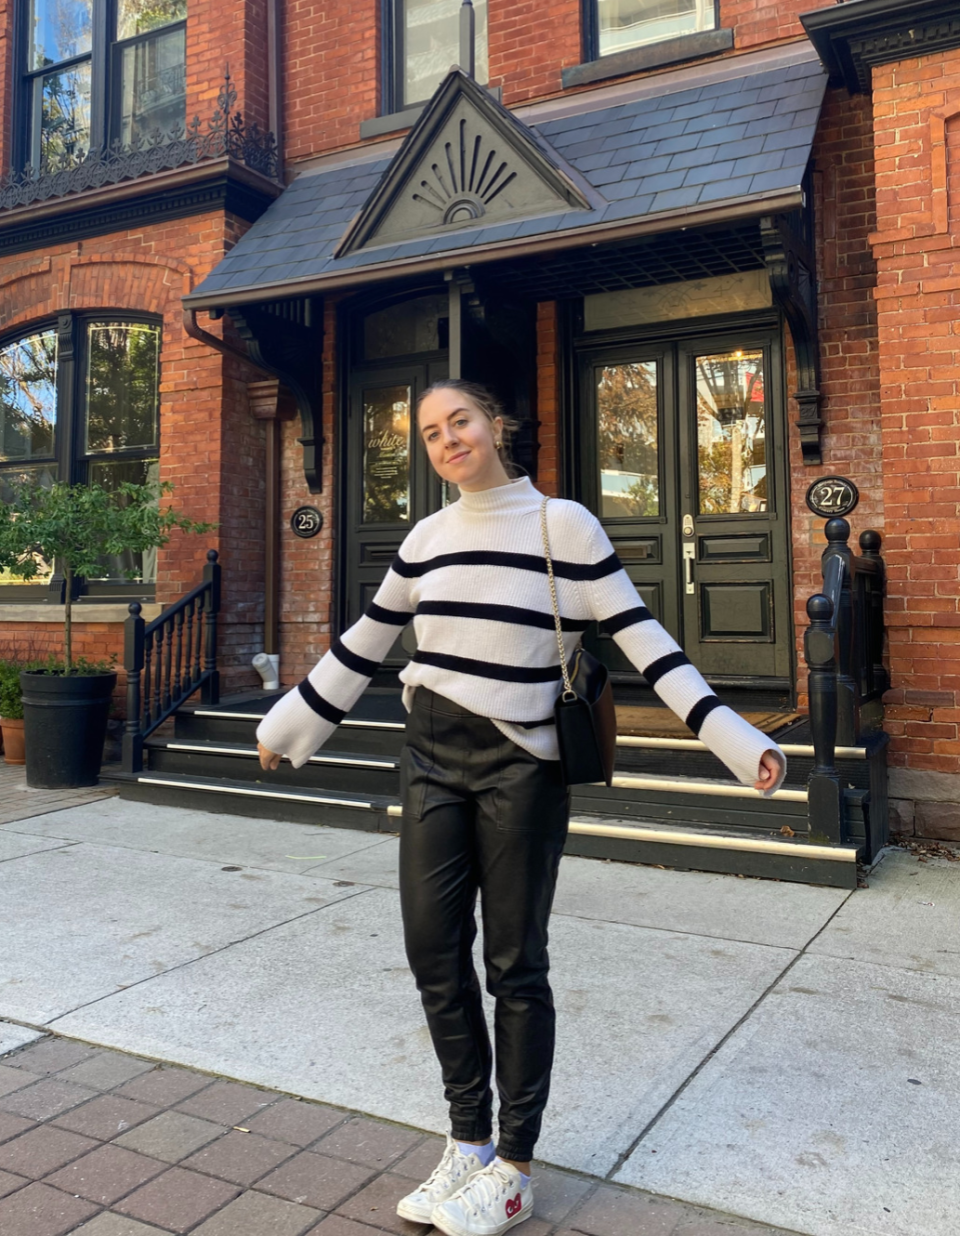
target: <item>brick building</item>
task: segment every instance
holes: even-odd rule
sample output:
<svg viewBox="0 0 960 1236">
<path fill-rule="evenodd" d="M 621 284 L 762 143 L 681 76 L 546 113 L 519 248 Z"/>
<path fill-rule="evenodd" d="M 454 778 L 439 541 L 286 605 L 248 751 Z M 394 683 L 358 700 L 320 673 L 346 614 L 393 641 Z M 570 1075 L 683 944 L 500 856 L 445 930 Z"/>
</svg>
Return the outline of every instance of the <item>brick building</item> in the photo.
<svg viewBox="0 0 960 1236">
<path fill-rule="evenodd" d="M 411 522 L 448 501 L 409 429 L 416 390 L 446 372 L 491 382 L 523 422 L 516 456 L 545 493 L 578 497 L 600 516 L 644 599 L 730 704 L 772 718 L 797 755 L 782 812 L 799 811 L 810 751 L 803 642 L 808 597 L 820 590 L 824 522 L 804 501 L 813 480 L 840 475 L 860 489 L 852 530 L 882 532 L 889 690 L 846 740 L 849 836 L 876 846 L 886 834 L 885 762 L 895 827 L 928 836 L 960 837 L 957 395 L 960 183 L 960 27 L 943 0 L 770 5 L 758 0 L 561 0 L 549 6 L 437 0 L 364 0 L 318 6 L 275 0 L 213 8 L 206 0 L 6 1 L 0 56 L 4 181 L 0 193 L 1 487 L 14 477 L 155 477 L 174 482 L 176 506 L 219 527 L 205 539 L 180 537 L 140 565 L 142 578 L 80 581 L 80 651 L 120 653 L 129 600 L 151 617 L 195 585 L 211 545 L 224 567 L 218 657 L 223 695 L 246 721 L 256 714 L 255 652 L 278 656 L 281 683 L 292 686 L 363 608 Z M 719 775 L 695 746 L 649 724 L 650 691 L 605 636 L 588 639 L 610 666 L 623 712 L 623 780 L 613 805 L 584 800 L 583 809 L 617 818 L 602 836 L 632 846 L 629 820 L 660 821 L 627 856 L 692 864 L 775 873 L 754 856 L 785 849 L 772 833 L 816 839 L 808 818 L 753 816 L 748 842 L 724 848 L 741 817 L 698 809 L 698 789 Z M 40 585 L 0 584 L 0 649 L 31 652 L 56 645 L 63 586 L 54 567 Z M 173 794 L 176 775 L 231 783 L 231 809 L 266 810 L 243 790 L 239 749 L 230 768 L 201 763 L 176 768 L 169 750 L 151 754 L 156 793 Z M 396 672 L 415 647 L 406 632 L 368 694 L 368 722 L 396 726 Z M 339 819 L 329 797 L 289 809 Z M 680 798 L 652 775 L 693 778 Z M 310 791 L 289 778 L 289 803 Z"/>
</svg>

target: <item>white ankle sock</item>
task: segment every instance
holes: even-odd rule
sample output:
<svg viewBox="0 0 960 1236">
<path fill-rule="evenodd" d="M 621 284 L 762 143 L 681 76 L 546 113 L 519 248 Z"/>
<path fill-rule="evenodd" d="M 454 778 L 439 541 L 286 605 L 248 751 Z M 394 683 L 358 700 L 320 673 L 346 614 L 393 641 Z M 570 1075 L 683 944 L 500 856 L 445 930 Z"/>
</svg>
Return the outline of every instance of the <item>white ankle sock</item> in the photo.
<svg viewBox="0 0 960 1236">
<path fill-rule="evenodd" d="M 482 1146 L 478 1146 L 458 1141 L 457 1144 L 460 1151 L 463 1155 L 468 1156 L 472 1153 L 476 1155 L 484 1167 L 488 1166 L 493 1160 L 495 1156 L 495 1148 L 492 1141 Z"/>
<path fill-rule="evenodd" d="M 532 1177 L 517 1169 L 520 1177 L 522 1187 L 526 1188 Z M 506 1162 L 500 1156 L 495 1156 L 499 1162 Z"/>
</svg>

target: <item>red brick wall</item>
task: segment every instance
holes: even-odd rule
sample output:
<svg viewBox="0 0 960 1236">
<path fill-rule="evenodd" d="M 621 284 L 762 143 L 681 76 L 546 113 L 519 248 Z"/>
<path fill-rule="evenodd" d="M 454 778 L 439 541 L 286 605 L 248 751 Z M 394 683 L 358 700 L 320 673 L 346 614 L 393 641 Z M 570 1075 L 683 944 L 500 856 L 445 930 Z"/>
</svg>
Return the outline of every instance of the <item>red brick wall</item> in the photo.
<svg viewBox="0 0 960 1236">
<path fill-rule="evenodd" d="M 537 307 L 537 406 L 536 415 L 540 423 L 538 430 L 539 451 L 537 459 L 538 489 L 550 496 L 560 496 L 559 413 L 561 399 L 560 384 L 558 315 L 556 302 L 540 302 Z"/>
<path fill-rule="evenodd" d="M 260 647 L 262 626 L 262 431 L 247 410 L 244 382 L 259 373 L 188 337 L 183 330 L 181 299 L 218 260 L 224 249 L 226 224 L 217 212 L 96 238 L 0 261 L 0 333 L 25 328 L 64 309 L 141 311 L 162 316 L 160 439 L 161 479 L 173 482 L 172 505 L 195 520 L 219 523 L 219 528 L 201 536 L 177 532 L 158 556 L 157 600 L 166 604 L 200 581 L 207 548 L 218 548 L 224 570 L 224 612 L 221 625 L 221 663 L 227 687 L 257 681 L 248 661 Z M 96 647 L 122 652 L 122 629 L 96 631 Z M 10 639 L 12 629 L 0 623 L 0 641 Z M 94 636 L 81 630 L 81 647 Z M 55 626 L 43 638 L 54 639 Z"/>
<path fill-rule="evenodd" d="M 824 547 L 823 520 L 814 516 L 805 505 L 805 492 L 814 479 L 831 471 L 852 478 L 859 488 L 862 500 L 850 520 L 854 549 L 860 532 L 868 528 L 884 530 L 884 515 L 880 421 L 880 386 L 874 289 L 877 273 L 867 238 L 875 227 L 872 108 L 869 95 L 848 96 L 844 89 L 828 90 L 813 150 L 821 372 L 823 465 L 815 468 L 803 463 L 796 423 L 800 411 L 792 398 L 788 400 L 795 616 L 800 705 L 806 707 L 802 638 L 807 625 L 806 602 L 821 586 L 820 556 Z M 787 331 L 787 391 L 795 391 L 797 380 L 793 352 Z"/>
<path fill-rule="evenodd" d="M 285 422 L 282 430 L 281 471 L 280 672 L 283 684 L 294 684 L 305 676 L 327 649 L 331 641 L 336 525 L 336 497 L 334 486 L 339 397 L 336 385 L 337 300 L 333 296 L 326 300 L 324 310 L 323 375 L 323 431 L 322 494 L 310 494 L 303 473 L 303 449 L 297 441 L 302 432 L 298 419 Z M 312 505 L 322 511 L 324 522 L 321 532 L 313 538 L 300 539 L 290 530 L 290 516 L 299 505 Z"/>
<path fill-rule="evenodd" d="M 189 0 L 186 45 L 187 72 L 186 77 L 187 104 L 186 113 L 188 121 L 198 114 L 203 122 L 213 113 L 228 64 L 232 83 L 238 92 L 238 104 L 248 122 L 256 121 L 261 128 L 268 128 L 266 0 L 245 0 L 241 3 L 225 4 L 207 0 Z"/>
<path fill-rule="evenodd" d="M 889 582 L 887 607 L 892 681 L 888 727 L 894 735 L 889 762 L 896 768 L 948 775 L 955 785 L 954 802 L 960 802 L 960 745 L 958 741 L 960 674 L 960 620 L 957 515 L 960 486 L 958 399 L 960 392 L 960 252 L 955 245 L 960 229 L 960 151 L 953 122 L 948 124 L 947 149 L 943 142 L 944 118 L 960 114 L 960 51 L 908 60 L 874 70 L 877 207 L 877 232 L 871 237 L 878 268 L 877 302 L 882 400 L 883 464 Z M 952 823 L 960 836 L 960 807 Z"/>
<path fill-rule="evenodd" d="M 803 36 L 804 32 L 799 19 L 800 14 L 832 4 L 836 0 L 720 0 L 720 26 L 733 28 L 735 32 L 735 47 L 739 50 L 750 49 L 762 44 Z"/>
<path fill-rule="evenodd" d="M 579 64 L 582 60 L 581 11 L 580 0 L 557 0 L 547 5 L 531 0 L 523 0 L 519 3 L 489 5 L 489 81 L 492 86 L 502 85 L 504 103 L 508 105 L 560 92 L 562 68 Z"/>
<path fill-rule="evenodd" d="M 359 141 L 359 121 L 379 115 L 379 44 L 378 37 L 380 0 L 326 0 L 322 5 L 310 0 L 287 0 L 285 7 L 284 106 L 284 143 L 287 157 L 292 160 Z"/>
</svg>

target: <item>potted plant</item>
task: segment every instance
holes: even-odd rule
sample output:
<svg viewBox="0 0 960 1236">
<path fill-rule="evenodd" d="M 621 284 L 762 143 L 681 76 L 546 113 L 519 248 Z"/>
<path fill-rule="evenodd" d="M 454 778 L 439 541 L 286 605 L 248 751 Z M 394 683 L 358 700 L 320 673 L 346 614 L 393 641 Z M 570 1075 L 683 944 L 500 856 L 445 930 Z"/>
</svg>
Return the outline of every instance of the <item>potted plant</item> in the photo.
<svg viewBox="0 0 960 1236">
<path fill-rule="evenodd" d="M 22 692 L 19 679 L 21 667 L 19 663 L 3 659 L 0 663 L 0 726 L 2 728 L 5 763 L 12 765 L 23 765 L 25 761 L 24 752 Z"/>
<path fill-rule="evenodd" d="M 27 785 L 36 788 L 78 787 L 97 784 L 111 699 L 118 675 L 108 664 L 74 659 L 72 639 L 74 581 L 79 577 L 102 575 L 104 559 L 140 554 L 167 544 L 174 529 L 203 533 L 215 525 L 196 522 L 161 504 L 162 496 L 172 490 L 170 483 L 139 485 L 125 482 L 110 490 L 98 484 L 72 485 L 57 481 L 48 488 L 36 485 L 17 488 L 10 503 L 0 503 L 0 567 L 25 580 L 37 576 L 42 563 L 54 563 L 65 579 L 64 654 L 62 661 L 19 671 L 23 702 Z M 126 567 L 120 571 L 128 579 L 137 578 L 138 569 Z"/>
</svg>

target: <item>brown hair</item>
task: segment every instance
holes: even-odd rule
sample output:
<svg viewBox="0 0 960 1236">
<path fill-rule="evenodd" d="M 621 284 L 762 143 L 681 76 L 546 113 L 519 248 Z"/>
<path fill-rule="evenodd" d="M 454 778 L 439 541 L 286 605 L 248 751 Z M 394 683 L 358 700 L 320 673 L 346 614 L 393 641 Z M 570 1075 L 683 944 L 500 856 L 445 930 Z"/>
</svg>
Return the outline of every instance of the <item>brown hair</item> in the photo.
<svg viewBox="0 0 960 1236">
<path fill-rule="evenodd" d="M 508 475 L 514 476 L 522 474 L 522 470 L 513 462 L 511 454 L 511 443 L 520 426 L 520 422 L 514 417 L 506 413 L 500 399 L 488 388 L 478 383 L 462 379 L 447 378 L 435 381 L 419 395 L 416 405 L 416 413 L 418 417 L 423 402 L 428 396 L 440 390 L 446 389 L 455 390 L 466 396 L 487 418 L 492 423 L 498 416 L 502 422 L 502 447 L 500 451 L 501 459 Z"/>
</svg>

